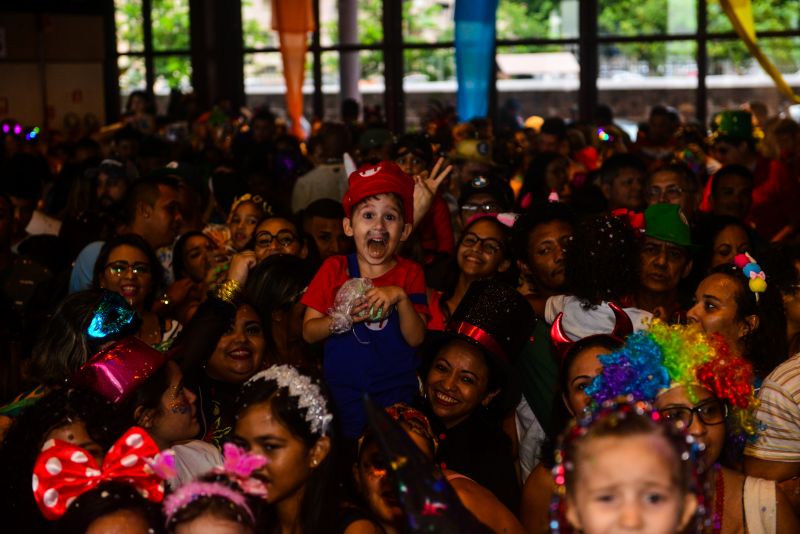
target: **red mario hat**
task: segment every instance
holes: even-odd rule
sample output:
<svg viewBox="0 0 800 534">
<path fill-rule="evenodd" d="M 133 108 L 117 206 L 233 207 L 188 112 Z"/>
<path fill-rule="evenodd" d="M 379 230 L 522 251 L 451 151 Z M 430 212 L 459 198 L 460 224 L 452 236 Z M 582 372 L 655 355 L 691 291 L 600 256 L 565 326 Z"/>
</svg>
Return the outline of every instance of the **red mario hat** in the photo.
<svg viewBox="0 0 800 534">
<path fill-rule="evenodd" d="M 404 222 L 411 224 L 413 220 L 413 200 L 414 180 L 392 161 L 383 161 L 374 165 L 365 165 L 349 175 L 349 187 L 342 201 L 346 217 L 351 217 L 353 207 L 364 199 L 376 195 L 388 193 L 394 193 L 402 199 L 404 211 Z"/>
</svg>

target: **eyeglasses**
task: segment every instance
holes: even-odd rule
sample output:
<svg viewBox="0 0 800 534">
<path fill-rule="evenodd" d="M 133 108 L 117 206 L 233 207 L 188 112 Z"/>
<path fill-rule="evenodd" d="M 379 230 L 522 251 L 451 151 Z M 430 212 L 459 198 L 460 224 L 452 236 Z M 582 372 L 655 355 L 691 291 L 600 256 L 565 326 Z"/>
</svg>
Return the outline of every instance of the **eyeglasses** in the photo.
<svg viewBox="0 0 800 534">
<path fill-rule="evenodd" d="M 663 189 L 657 186 L 650 187 L 647 192 L 649 200 L 659 200 L 663 198 L 669 201 L 678 200 L 682 195 L 684 191 L 680 186 L 671 185 Z"/>
<path fill-rule="evenodd" d="M 501 242 L 493 238 L 481 238 L 472 232 L 468 232 L 463 237 L 461 243 L 464 246 L 471 248 L 475 247 L 476 245 L 480 245 L 481 250 L 486 253 L 493 256 L 499 253 L 503 250 L 503 246 Z"/>
<path fill-rule="evenodd" d="M 467 203 L 460 207 L 462 212 L 469 213 L 481 213 L 485 214 L 496 213 L 501 211 L 501 207 L 495 203 L 475 204 Z"/>
<path fill-rule="evenodd" d="M 282 230 L 273 235 L 267 231 L 263 231 L 256 233 L 255 242 L 256 247 L 265 248 L 270 247 L 275 239 L 277 242 L 278 246 L 284 248 L 288 247 L 294 243 L 297 239 L 297 236 L 289 230 Z"/>
<path fill-rule="evenodd" d="M 676 424 L 680 423 L 686 428 L 691 427 L 695 413 L 704 425 L 717 425 L 723 423 L 727 414 L 727 410 L 724 404 L 715 399 L 710 399 L 692 408 L 680 406 L 666 408 L 660 411 L 666 420 L 671 423 Z"/>
<path fill-rule="evenodd" d="M 134 275 L 147 274 L 151 273 L 150 264 L 139 262 L 133 264 L 123 261 L 118 261 L 107 264 L 105 267 L 114 276 L 120 277 L 127 273 L 130 270 Z"/>
</svg>

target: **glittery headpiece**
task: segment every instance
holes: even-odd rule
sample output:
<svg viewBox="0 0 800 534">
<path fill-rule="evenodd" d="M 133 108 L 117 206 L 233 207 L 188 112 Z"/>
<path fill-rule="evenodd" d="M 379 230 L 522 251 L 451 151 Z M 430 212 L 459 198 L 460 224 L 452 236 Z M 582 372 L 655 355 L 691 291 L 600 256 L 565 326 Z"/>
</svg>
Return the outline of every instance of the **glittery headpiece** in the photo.
<svg viewBox="0 0 800 534">
<path fill-rule="evenodd" d="M 171 523 L 176 513 L 198 499 L 205 497 L 217 497 L 228 501 L 246 513 L 252 523 L 255 521 L 254 515 L 246 500 L 246 496 L 221 482 L 213 482 L 193 481 L 182 486 L 166 498 L 164 502 L 164 511 L 167 524 Z"/>
<path fill-rule="evenodd" d="M 135 336 L 130 336 L 100 351 L 80 367 L 73 380 L 77 383 L 87 387 L 108 401 L 117 404 L 122 402 L 161 367 L 165 364 L 168 359 L 166 355 L 153 348 Z"/>
<path fill-rule="evenodd" d="M 120 339 L 129 335 L 135 334 L 139 329 L 141 322 L 135 311 L 130 306 L 118 293 L 110 291 L 104 291 L 102 298 L 93 311 L 91 319 L 86 331 L 89 340 L 101 343 Z"/>
<path fill-rule="evenodd" d="M 755 259 L 748 253 L 739 254 L 734 257 L 734 264 L 740 269 L 742 273 L 748 280 L 748 286 L 750 290 L 754 295 L 757 303 L 759 299 L 759 294 L 765 292 L 767 288 L 766 275 L 762 268 L 758 265 Z"/>
<path fill-rule="evenodd" d="M 251 202 L 262 211 L 265 217 L 274 215 L 271 207 L 261 195 L 254 195 L 247 193 L 234 199 L 229 214 L 227 223 L 230 223 L 235 212 L 239 205 L 245 202 Z"/>
<path fill-rule="evenodd" d="M 309 423 L 312 434 L 317 434 L 323 436 L 328 434 L 333 417 L 329 410 L 327 402 L 321 391 L 320 386 L 312 381 L 310 377 L 300 373 L 295 367 L 285 365 L 275 365 L 252 376 L 244 385 L 250 385 L 258 381 L 275 381 L 280 388 L 287 389 L 290 396 L 298 398 L 298 408 L 305 410 L 305 420 Z"/>
<path fill-rule="evenodd" d="M 613 353 L 599 356 L 603 368 L 601 372 L 585 390 L 597 406 L 621 395 L 632 395 L 634 399 L 654 402 L 659 393 L 679 385 L 697 385 L 706 389 L 729 406 L 729 430 L 735 434 L 753 436 L 757 430 L 753 414 L 758 402 L 754 395 L 752 365 L 744 359 L 731 355 L 727 344 L 718 336 L 707 337 L 696 325 L 668 325 L 655 319 L 647 331 L 637 332 L 628 337 L 624 346 Z"/>
<path fill-rule="evenodd" d="M 627 419 L 639 418 L 651 421 L 657 425 L 663 425 L 665 437 L 676 445 L 679 459 L 683 462 L 689 462 L 690 470 L 689 490 L 696 494 L 699 502 L 697 513 L 701 518 L 706 512 L 705 494 L 702 490 L 701 478 L 697 466 L 697 460 L 704 447 L 698 442 L 685 429 L 678 429 L 673 425 L 662 423 L 662 415 L 647 402 L 634 400 L 630 395 L 611 399 L 607 399 L 594 410 L 572 421 L 560 438 L 555 454 L 556 465 L 551 469 L 557 487 L 550 508 L 550 528 L 553 533 L 561 532 L 560 527 L 566 524 L 565 515 L 565 498 L 568 492 L 567 481 L 574 478 L 575 458 L 570 456 L 570 451 L 574 451 L 575 442 L 602 428 L 606 430 L 597 435 L 614 435 L 613 429 L 622 426 Z M 624 431 L 620 431 L 620 435 L 629 435 Z"/>
</svg>

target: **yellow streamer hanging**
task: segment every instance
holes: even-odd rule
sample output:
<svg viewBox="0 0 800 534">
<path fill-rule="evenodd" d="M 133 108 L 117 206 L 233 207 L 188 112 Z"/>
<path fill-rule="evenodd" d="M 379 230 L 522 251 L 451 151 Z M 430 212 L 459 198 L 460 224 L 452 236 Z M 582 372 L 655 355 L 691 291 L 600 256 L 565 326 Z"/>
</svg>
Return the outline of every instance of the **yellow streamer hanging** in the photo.
<svg viewBox="0 0 800 534">
<path fill-rule="evenodd" d="M 719 0 L 720 4 L 737 33 L 744 43 L 751 54 L 758 62 L 764 71 L 772 78 L 780 92 L 795 103 L 800 103 L 800 98 L 787 83 L 780 72 L 765 55 L 756 42 L 757 38 L 755 30 L 751 4 L 751 0 Z"/>
</svg>

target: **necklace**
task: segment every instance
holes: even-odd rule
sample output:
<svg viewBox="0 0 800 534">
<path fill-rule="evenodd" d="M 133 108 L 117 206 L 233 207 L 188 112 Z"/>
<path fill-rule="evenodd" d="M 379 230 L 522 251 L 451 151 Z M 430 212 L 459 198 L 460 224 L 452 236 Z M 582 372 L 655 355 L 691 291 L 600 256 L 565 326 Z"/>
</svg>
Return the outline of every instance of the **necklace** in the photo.
<svg viewBox="0 0 800 534">
<path fill-rule="evenodd" d="M 712 518 L 712 530 L 713 534 L 719 534 L 721 530 L 723 518 L 724 506 L 724 478 L 720 465 L 716 463 L 715 467 L 716 471 L 715 480 L 715 495 L 714 510 Z"/>
</svg>

